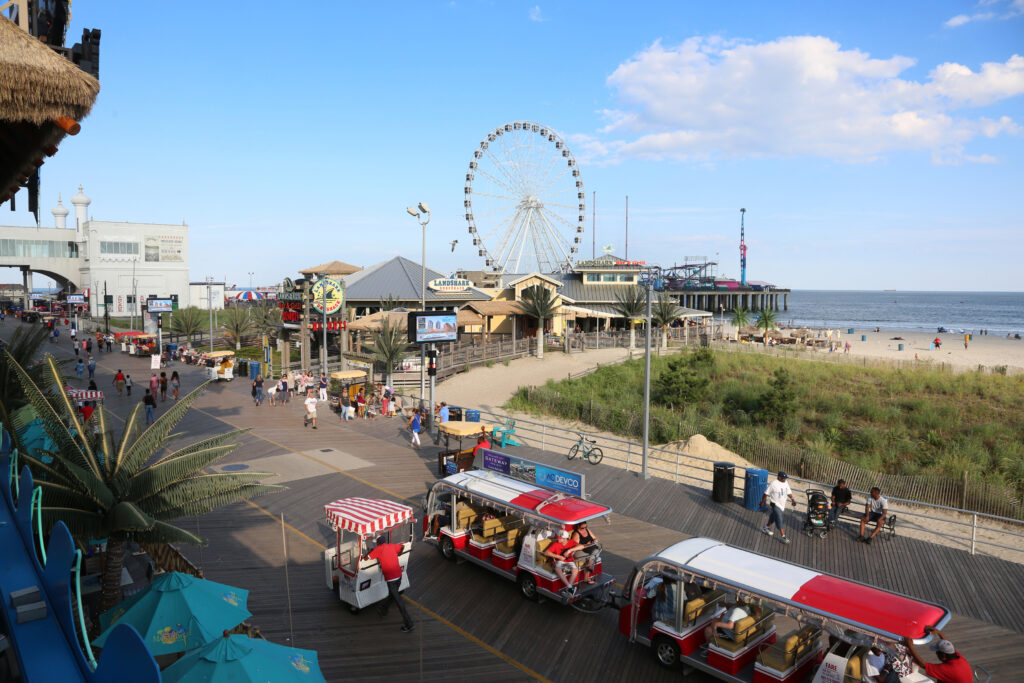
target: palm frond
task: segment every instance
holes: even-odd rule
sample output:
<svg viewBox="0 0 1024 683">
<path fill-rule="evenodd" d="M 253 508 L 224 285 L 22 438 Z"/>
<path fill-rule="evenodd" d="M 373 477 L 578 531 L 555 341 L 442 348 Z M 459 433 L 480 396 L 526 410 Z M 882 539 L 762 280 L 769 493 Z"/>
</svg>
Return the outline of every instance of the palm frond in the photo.
<svg viewBox="0 0 1024 683">
<path fill-rule="evenodd" d="M 187 478 L 228 454 L 238 446 L 234 443 L 226 444 L 214 443 L 205 448 L 194 450 L 192 446 L 170 457 L 163 458 L 157 463 L 142 470 L 130 481 L 126 496 L 132 499 L 140 499 L 152 492 L 163 490 L 172 484 Z"/>
<path fill-rule="evenodd" d="M 109 478 L 112 470 L 111 459 L 114 451 L 111 436 L 106 418 L 106 412 L 102 405 L 96 407 L 94 415 L 99 431 L 99 447 L 104 472 L 103 473 L 104 479 Z"/>
<path fill-rule="evenodd" d="M 104 510 L 103 505 L 88 491 L 82 490 L 75 482 L 67 483 L 62 483 L 46 480 L 34 482 L 38 488 L 42 489 L 43 503 L 48 506 L 55 505 L 73 507 L 99 512 Z"/>
<path fill-rule="evenodd" d="M 634 287 L 627 291 L 615 294 L 616 301 L 612 306 L 620 316 L 629 320 L 632 325 L 632 320 L 645 316 L 646 310 L 646 292 L 641 287 Z"/>
<path fill-rule="evenodd" d="M 159 519 L 173 520 L 178 518 L 205 514 L 223 505 L 251 499 L 255 497 L 284 490 L 285 487 L 279 485 L 249 484 L 237 489 L 210 496 L 206 498 L 184 502 L 179 506 L 166 509 L 158 515 Z"/>
<path fill-rule="evenodd" d="M 64 414 L 64 418 L 50 402 L 39 387 L 22 367 L 14 362 L 8 354 L 6 359 L 9 367 L 21 385 L 27 399 L 32 404 L 43 424 L 44 430 L 57 445 L 62 457 L 100 476 L 99 468 L 86 439 L 76 439 L 63 420 L 68 419 L 75 434 L 85 434 L 84 430 L 75 410 L 60 381 L 60 373 L 51 356 L 46 358 L 50 371 L 47 379 L 57 383 L 53 387 L 54 400 Z"/>
<path fill-rule="evenodd" d="M 186 530 L 158 519 L 151 528 L 145 531 L 137 532 L 132 535 L 133 540 L 140 543 L 173 543 L 206 546 L 207 540 Z"/>
<path fill-rule="evenodd" d="M 162 445 L 164 440 L 174 427 L 184 416 L 193 403 L 199 398 L 209 383 L 209 379 L 173 405 L 141 434 L 118 461 L 112 476 L 121 485 L 136 474 L 145 463 Z"/>
<path fill-rule="evenodd" d="M 136 500 L 150 513 L 166 519 L 164 511 L 190 500 L 197 500 L 259 482 L 275 475 L 271 473 L 249 472 L 240 473 L 231 472 L 206 474 L 195 476 L 179 481 L 171 483 L 163 489 L 153 491 L 147 495 Z"/>
<path fill-rule="evenodd" d="M 140 415 L 144 404 L 140 402 L 135 405 L 125 422 L 125 425 L 115 453 L 113 457 L 113 469 L 110 476 L 116 475 L 125 455 L 130 447 L 134 442 L 135 435 L 139 430 Z"/>
<path fill-rule="evenodd" d="M 49 532 L 58 521 L 63 521 L 67 526 L 72 536 L 78 539 L 100 539 L 106 535 L 106 526 L 104 522 L 104 515 L 94 512 L 71 507 L 49 507 L 43 506 L 43 529 Z"/>
<path fill-rule="evenodd" d="M 553 318 L 558 308 L 554 296 L 550 290 L 540 285 L 533 285 L 524 289 L 521 294 L 521 299 L 518 303 L 519 308 L 524 314 L 541 322 Z"/>
</svg>

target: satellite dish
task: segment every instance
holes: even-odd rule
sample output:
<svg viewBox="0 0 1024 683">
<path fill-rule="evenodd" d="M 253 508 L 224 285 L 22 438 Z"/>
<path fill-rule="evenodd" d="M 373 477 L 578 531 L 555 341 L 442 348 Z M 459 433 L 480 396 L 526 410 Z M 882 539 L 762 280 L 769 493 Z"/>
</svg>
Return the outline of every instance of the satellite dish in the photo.
<svg viewBox="0 0 1024 683">
<path fill-rule="evenodd" d="M 602 247 L 602 249 L 603 253 L 607 254 L 611 254 L 614 250 L 614 246 L 612 244 L 608 244 Z"/>
</svg>

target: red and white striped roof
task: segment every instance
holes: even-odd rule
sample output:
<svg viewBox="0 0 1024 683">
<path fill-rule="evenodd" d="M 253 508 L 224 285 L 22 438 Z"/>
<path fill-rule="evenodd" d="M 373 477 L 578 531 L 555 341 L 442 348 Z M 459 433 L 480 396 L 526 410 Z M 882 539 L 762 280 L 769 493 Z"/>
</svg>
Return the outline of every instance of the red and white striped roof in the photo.
<svg viewBox="0 0 1024 683">
<path fill-rule="evenodd" d="M 610 507 L 596 503 L 574 496 L 564 494 L 494 472 L 485 470 L 470 470 L 449 476 L 441 481 L 463 490 L 529 512 L 557 523 L 574 524 L 611 513 Z"/>
<path fill-rule="evenodd" d="M 414 511 L 408 506 L 388 500 L 357 498 L 349 498 L 335 501 L 324 506 L 327 520 L 334 530 L 348 530 L 364 535 L 377 533 L 395 525 L 412 519 Z"/>
<path fill-rule="evenodd" d="M 69 397 L 73 399 L 82 400 L 104 400 L 104 395 L 102 391 L 94 390 L 84 390 L 70 389 L 70 388 L 66 390 Z"/>
<path fill-rule="evenodd" d="M 882 636 L 908 637 L 916 640 L 925 638 L 925 625 L 940 627 L 950 613 L 943 607 L 741 549 L 707 538 L 692 538 L 673 545 L 651 558 L 695 571 L 698 575 L 718 578 L 734 586 L 747 588 L 766 599 L 782 599 L 863 627 Z"/>
</svg>

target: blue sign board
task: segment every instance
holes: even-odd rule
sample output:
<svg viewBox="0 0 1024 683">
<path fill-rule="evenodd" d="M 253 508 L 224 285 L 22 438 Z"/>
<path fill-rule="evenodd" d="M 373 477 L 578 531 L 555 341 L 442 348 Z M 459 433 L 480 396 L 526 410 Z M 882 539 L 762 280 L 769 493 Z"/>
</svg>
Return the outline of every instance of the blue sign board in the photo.
<svg viewBox="0 0 1024 683">
<path fill-rule="evenodd" d="M 584 495 L 584 475 L 570 471 L 564 470 L 526 459 L 487 449 L 483 449 L 482 469 L 498 472 L 531 484 L 581 497 Z"/>
</svg>

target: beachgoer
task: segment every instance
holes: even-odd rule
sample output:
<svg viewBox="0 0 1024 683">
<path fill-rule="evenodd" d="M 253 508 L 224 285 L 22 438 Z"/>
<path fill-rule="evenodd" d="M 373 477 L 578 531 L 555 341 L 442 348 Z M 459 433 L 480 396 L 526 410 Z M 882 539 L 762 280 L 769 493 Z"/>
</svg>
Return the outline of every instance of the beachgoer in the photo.
<svg viewBox="0 0 1024 683">
<path fill-rule="evenodd" d="M 720 618 L 713 619 L 710 625 L 705 628 L 704 633 L 706 643 L 711 643 L 716 634 L 719 638 L 730 640 L 735 640 L 735 627 L 738 622 L 750 616 L 750 612 L 740 603 L 738 602 L 727 609 Z"/>
<path fill-rule="evenodd" d="M 582 546 L 572 543 L 570 532 L 564 529 L 558 531 L 557 538 L 541 553 L 552 560 L 556 574 L 564 585 L 562 592 L 571 597 L 575 592 L 575 584 L 579 571 L 574 561 L 570 559 L 576 551 L 582 549 Z"/>
<path fill-rule="evenodd" d="M 114 384 L 117 390 L 119 398 L 122 397 L 125 384 L 125 377 L 121 370 L 122 369 L 118 369 L 113 380 L 113 384 Z"/>
<path fill-rule="evenodd" d="M 846 484 L 845 479 L 839 479 L 836 486 L 832 489 L 831 496 L 831 508 L 830 513 L 833 523 L 837 521 L 840 514 L 848 508 L 852 500 L 852 493 Z"/>
<path fill-rule="evenodd" d="M 415 408 L 412 416 L 407 424 L 408 428 L 412 431 L 411 445 L 417 449 L 421 449 L 421 446 L 419 434 L 421 430 L 421 421 L 420 408 Z"/>
<path fill-rule="evenodd" d="M 76 375 L 78 379 L 82 379 L 84 377 L 85 369 L 85 363 L 82 358 L 78 358 L 75 364 L 75 369 Z"/>
<path fill-rule="evenodd" d="M 313 429 L 317 429 L 317 403 L 318 401 L 312 390 L 310 390 L 304 402 L 305 409 L 304 422 L 304 427 L 308 426 L 311 422 Z"/>
<path fill-rule="evenodd" d="M 155 413 L 156 401 L 155 397 L 148 388 L 143 398 L 143 403 L 145 408 L 146 422 L 147 425 L 152 424 L 155 420 Z"/>
<path fill-rule="evenodd" d="M 326 374 L 322 372 L 320 376 L 318 384 L 319 392 L 319 400 L 324 401 L 328 401 L 328 394 L 327 394 L 329 383 Z"/>
<path fill-rule="evenodd" d="M 95 379 L 96 361 L 90 354 L 88 362 L 88 369 L 89 379 Z"/>
<path fill-rule="evenodd" d="M 149 387 L 150 391 L 155 397 L 158 391 L 159 387 L 159 379 L 155 372 L 151 373 L 151 377 L 149 381 Z"/>
<path fill-rule="evenodd" d="M 356 416 L 358 417 L 365 418 L 365 410 L 366 398 L 363 387 L 360 387 L 355 400 L 356 406 Z"/>
<path fill-rule="evenodd" d="M 589 530 L 587 521 L 583 521 L 576 526 L 571 538 L 573 544 L 580 546 L 579 550 L 575 551 L 574 555 L 574 559 L 579 560 L 585 560 L 581 570 L 583 574 L 582 579 L 586 584 L 594 584 L 595 580 L 592 578 L 593 570 L 596 566 L 596 561 L 595 556 L 599 549 L 598 542 L 598 538 Z"/>
<path fill-rule="evenodd" d="M 783 524 L 783 516 L 787 498 L 795 506 L 796 502 L 792 495 L 791 489 L 787 482 L 788 476 L 785 471 L 780 471 L 776 479 L 770 483 L 762 497 L 760 506 L 763 508 L 766 502 L 770 500 L 770 507 L 768 520 L 761 531 L 770 536 L 774 535 L 771 527 L 773 523 L 779 531 L 782 542 L 787 544 L 791 541 L 786 537 Z"/>
<path fill-rule="evenodd" d="M 908 652 L 915 663 L 924 669 L 924 673 L 938 683 L 971 683 L 974 679 L 972 668 L 967 660 L 958 652 L 950 641 L 944 637 L 941 631 L 931 626 L 924 626 L 924 632 L 936 634 L 940 639 L 936 644 L 931 646 L 939 660 L 938 664 L 925 662 L 917 652 L 911 639 L 907 638 L 904 642 Z"/>
<path fill-rule="evenodd" d="M 180 377 L 177 371 L 173 371 L 171 377 L 170 381 L 172 389 L 172 394 L 173 400 L 177 401 L 179 397 L 180 381 Z"/>
<path fill-rule="evenodd" d="M 369 551 L 367 557 L 378 561 L 388 589 L 388 597 L 384 599 L 378 607 L 378 612 L 381 617 L 386 617 L 390 605 L 393 601 L 398 607 L 403 619 L 402 632 L 409 632 L 415 629 L 415 625 L 409 615 L 400 592 L 401 583 L 403 572 L 399 559 L 399 554 L 402 550 L 402 545 L 368 540 L 367 544 Z"/>
<path fill-rule="evenodd" d="M 341 412 L 342 421 L 347 421 L 351 419 L 351 403 L 347 386 L 342 391 L 340 400 Z"/>
<path fill-rule="evenodd" d="M 132 385 L 132 381 L 130 375 L 131 374 L 125 374 L 125 384 L 126 396 L 131 396 Z"/>
<path fill-rule="evenodd" d="M 873 538 L 878 534 L 882 527 L 888 514 L 888 500 L 881 496 L 879 487 L 874 487 L 870 489 L 870 496 L 865 506 L 865 514 L 861 517 L 860 532 L 857 540 L 869 544 L 871 543 Z M 865 538 L 864 536 L 866 525 L 870 522 L 875 522 L 875 529 L 869 537 Z"/>
<path fill-rule="evenodd" d="M 264 382 L 262 375 L 258 375 L 256 379 L 253 382 L 252 395 L 256 406 L 258 407 L 262 404 L 263 398 L 263 388 Z"/>
<path fill-rule="evenodd" d="M 161 399 L 161 402 L 165 402 L 167 397 L 168 381 L 167 377 L 166 372 L 161 372 L 159 379 L 159 387 Z"/>
</svg>

